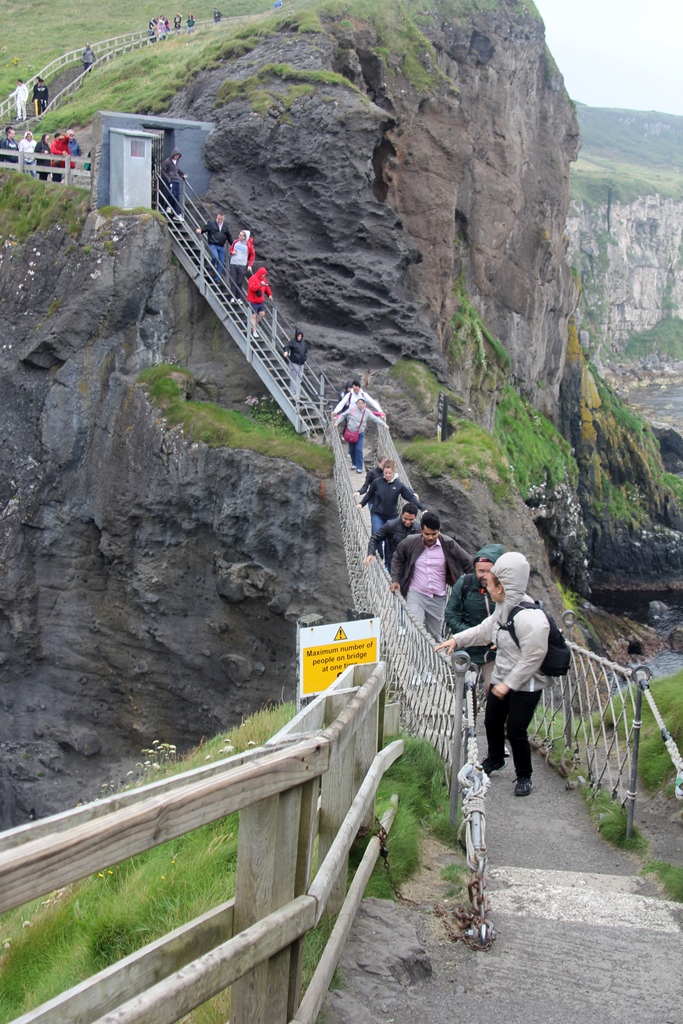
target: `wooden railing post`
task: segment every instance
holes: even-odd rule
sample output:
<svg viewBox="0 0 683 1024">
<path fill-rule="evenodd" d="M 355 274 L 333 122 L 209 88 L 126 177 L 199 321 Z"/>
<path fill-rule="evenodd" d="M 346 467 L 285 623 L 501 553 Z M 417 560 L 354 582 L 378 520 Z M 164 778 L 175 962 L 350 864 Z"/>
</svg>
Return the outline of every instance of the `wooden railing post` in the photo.
<svg viewBox="0 0 683 1024">
<path fill-rule="evenodd" d="M 315 779 L 246 808 L 240 814 L 237 867 L 235 891 L 234 932 L 238 933 L 306 891 L 311 867 L 318 785 Z M 232 987 L 230 1024 L 285 1024 L 292 1017 L 300 996 L 303 940 L 299 939 L 237 981 Z"/>
<path fill-rule="evenodd" d="M 341 754 L 333 747 L 333 757 L 329 771 L 322 777 L 322 784 L 318 850 L 318 864 L 322 863 L 330 849 L 355 796 L 355 755 L 356 737 L 353 736 Z M 348 865 L 344 864 L 340 870 L 330 893 L 325 910 L 325 916 L 336 916 L 343 905 L 346 892 Z M 326 724 L 334 721 L 350 700 L 349 691 L 338 694 L 334 692 L 328 695 L 326 702 Z"/>
</svg>

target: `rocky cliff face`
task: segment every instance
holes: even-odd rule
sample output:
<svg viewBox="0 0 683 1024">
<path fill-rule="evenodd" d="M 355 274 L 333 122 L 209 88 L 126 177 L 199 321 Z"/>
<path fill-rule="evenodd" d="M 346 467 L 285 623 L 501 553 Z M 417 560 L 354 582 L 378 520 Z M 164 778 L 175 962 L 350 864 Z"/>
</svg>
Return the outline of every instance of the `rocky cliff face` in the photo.
<svg viewBox="0 0 683 1024">
<path fill-rule="evenodd" d="M 194 367 L 203 393 L 228 403 L 255 383 L 215 332 L 216 323 L 171 261 L 165 229 L 153 216 L 104 219 L 92 213 L 80 238 L 71 240 L 59 227 L 21 246 L 5 246 L 0 271 L 0 303 L 13 310 L 0 353 L 3 461 L 0 467 L 0 706 L 4 723 L 0 754 L 0 823 L 6 827 L 92 796 L 156 738 L 186 747 L 233 724 L 268 700 L 294 696 L 295 618 L 307 610 L 344 618 L 350 599 L 331 483 L 292 464 L 250 453 L 191 444 L 162 422 L 135 381 L 138 369 L 160 359 L 177 358 Z"/>
<path fill-rule="evenodd" d="M 172 113 L 217 121 L 205 148 L 205 158 L 214 175 L 210 198 L 228 210 L 230 219 L 253 230 L 259 255 L 267 260 L 277 295 L 344 374 L 367 366 L 379 373 L 401 355 L 425 360 L 490 426 L 495 405 L 495 386 L 483 404 L 460 353 L 452 348 L 451 320 L 459 305 L 453 288 L 461 280 L 490 330 L 501 340 L 511 360 L 514 379 L 546 411 L 553 408 L 562 371 L 567 317 L 575 303 L 576 287 L 564 259 L 569 164 L 578 149 L 578 127 L 560 78 L 547 61 L 542 24 L 517 3 L 493 12 L 458 13 L 458 5 L 444 3 L 419 21 L 423 36 L 402 21 L 400 34 L 384 39 L 381 19 L 326 19 L 320 33 L 282 31 L 251 44 L 248 53 L 215 70 L 203 73 L 173 101 Z"/>
<path fill-rule="evenodd" d="M 630 335 L 650 330 L 666 316 L 682 316 L 683 309 L 683 202 L 657 195 L 645 195 L 630 203 L 599 204 L 573 203 L 567 222 L 570 258 L 579 271 L 583 287 L 581 327 L 588 333 L 584 339 L 596 357 L 609 361 L 613 352 L 622 353 Z"/>
</svg>

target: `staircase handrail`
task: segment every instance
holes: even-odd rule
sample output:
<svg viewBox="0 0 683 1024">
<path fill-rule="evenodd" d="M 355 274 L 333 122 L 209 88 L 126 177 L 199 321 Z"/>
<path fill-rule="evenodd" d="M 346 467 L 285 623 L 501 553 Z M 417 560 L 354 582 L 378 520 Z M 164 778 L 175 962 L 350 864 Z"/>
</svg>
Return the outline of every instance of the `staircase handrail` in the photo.
<svg viewBox="0 0 683 1024">
<path fill-rule="evenodd" d="M 326 397 L 331 402 L 336 400 L 336 389 L 320 364 L 313 355 L 309 353 L 306 364 L 318 380 L 324 381 Z M 272 309 L 277 310 L 276 323 L 277 327 L 276 332 L 278 341 L 284 349 L 293 336 L 296 329 L 277 306 L 273 304 Z M 208 209 L 205 202 L 192 187 L 191 183 L 186 180 L 184 184 L 185 195 L 191 197 L 195 211 L 200 211 L 204 219 L 202 223 L 206 223 L 214 217 Z M 318 392 L 311 392 L 307 390 L 311 397 L 317 397 Z M 268 322 L 270 309 L 266 308 L 266 322 Z M 242 294 L 246 299 L 246 292 L 243 287 Z"/>
<path fill-rule="evenodd" d="M 198 233 L 209 218 L 201 200 L 195 202 L 193 190 L 186 188 L 183 195 L 183 216 L 182 221 L 166 211 L 169 229 L 176 256 L 253 367 L 272 396 L 299 433 L 324 434 L 328 424 L 328 406 L 329 398 L 324 380 L 315 377 L 313 369 L 306 364 L 299 398 L 295 400 L 289 393 L 289 364 L 282 353 L 287 339 L 278 322 L 277 307 L 270 308 L 255 337 L 252 336 L 251 310 L 243 301 L 233 305 L 231 284 L 223 277 L 217 281 L 210 269 L 209 250 Z M 162 209 L 164 193 L 160 191 Z M 162 177 L 157 175 L 161 190 Z"/>
</svg>

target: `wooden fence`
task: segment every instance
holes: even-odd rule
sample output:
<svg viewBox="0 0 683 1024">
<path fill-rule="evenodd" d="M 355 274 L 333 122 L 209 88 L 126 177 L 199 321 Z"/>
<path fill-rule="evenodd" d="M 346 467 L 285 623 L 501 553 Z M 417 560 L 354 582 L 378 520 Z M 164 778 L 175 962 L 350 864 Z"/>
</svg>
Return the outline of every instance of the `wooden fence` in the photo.
<svg viewBox="0 0 683 1024">
<path fill-rule="evenodd" d="M 0 171 L 12 171 L 29 174 L 36 178 L 53 183 L 76 185 L 89 188 L 91 181 L 91 157 L 76 157 L 57 154 L 30 153 L 7 150 L 0 150 Z"/>
<path fill-rule="evenodd" d="M 231 1024 L 314 1024 L 380 846 L 376 836 L 371 840 L 347 896 L 348 853 L 360 826 L 374 823 L 374 797 L 383 774 L 404 749 L 400 740 L 383 749 L 385 666 L 381 664 L 349 667 L 326 693 L 317 698 L 263 747 L 0 834 L 0 912 L 17 906 L 225 816 L 240 810 L 235 897 L 28 1013 L 13 1024 L 170 1024 L 231 985 Z M 302 1001 L 301 984 L 304 938 L 325 914 L 339 915 L 320 964 Z M 387 831 L 393 819 L 393 807 L 381 822 Z"/>
</svg>

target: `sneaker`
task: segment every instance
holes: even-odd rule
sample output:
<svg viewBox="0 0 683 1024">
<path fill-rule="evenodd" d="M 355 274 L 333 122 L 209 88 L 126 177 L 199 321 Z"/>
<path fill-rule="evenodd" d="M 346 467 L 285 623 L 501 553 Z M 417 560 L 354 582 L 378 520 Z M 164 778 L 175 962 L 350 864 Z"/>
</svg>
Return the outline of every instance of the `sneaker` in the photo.
<svg viewBox="0 0 683 1024">
<path fill-rule="evenodd" d="M 173 214 L 173 210 L 171 206 L 167 206 L 166 209 L 166 213 L 169 214 Z"/>
<path fill-rule="evenodd" d="M 182 222 L 183 222 L 184 219 L 182 215 L 181 214 L 177 214 L 175 217 L 176 220 Z"/>
<path fill-rule="evenodd" d="M 533 787 L 533 783 L 531 777 L 517 777 L 514 793 L 515 796 L 525 796 L 530 794 Z"/>
<path fill-rule="evenodd" d="M 356 471 L 358 475 L 362 475 L 364 474 L 364 470 L 362 469 L 357 469 Z"/>
<path fill-rule="evenodd" d="M 505 769 L 505 760 L 503 759 L 498 761 L 488 757 L 481 762 L 482 769 L 489 775 L 494 771 Z"/>
<path fill-rule="evenodd" d="M 258 339 L 259 337 L 259 335 L 257 331 L 252 331 L 252 336 L 254 339 Z"/>
</svg>

